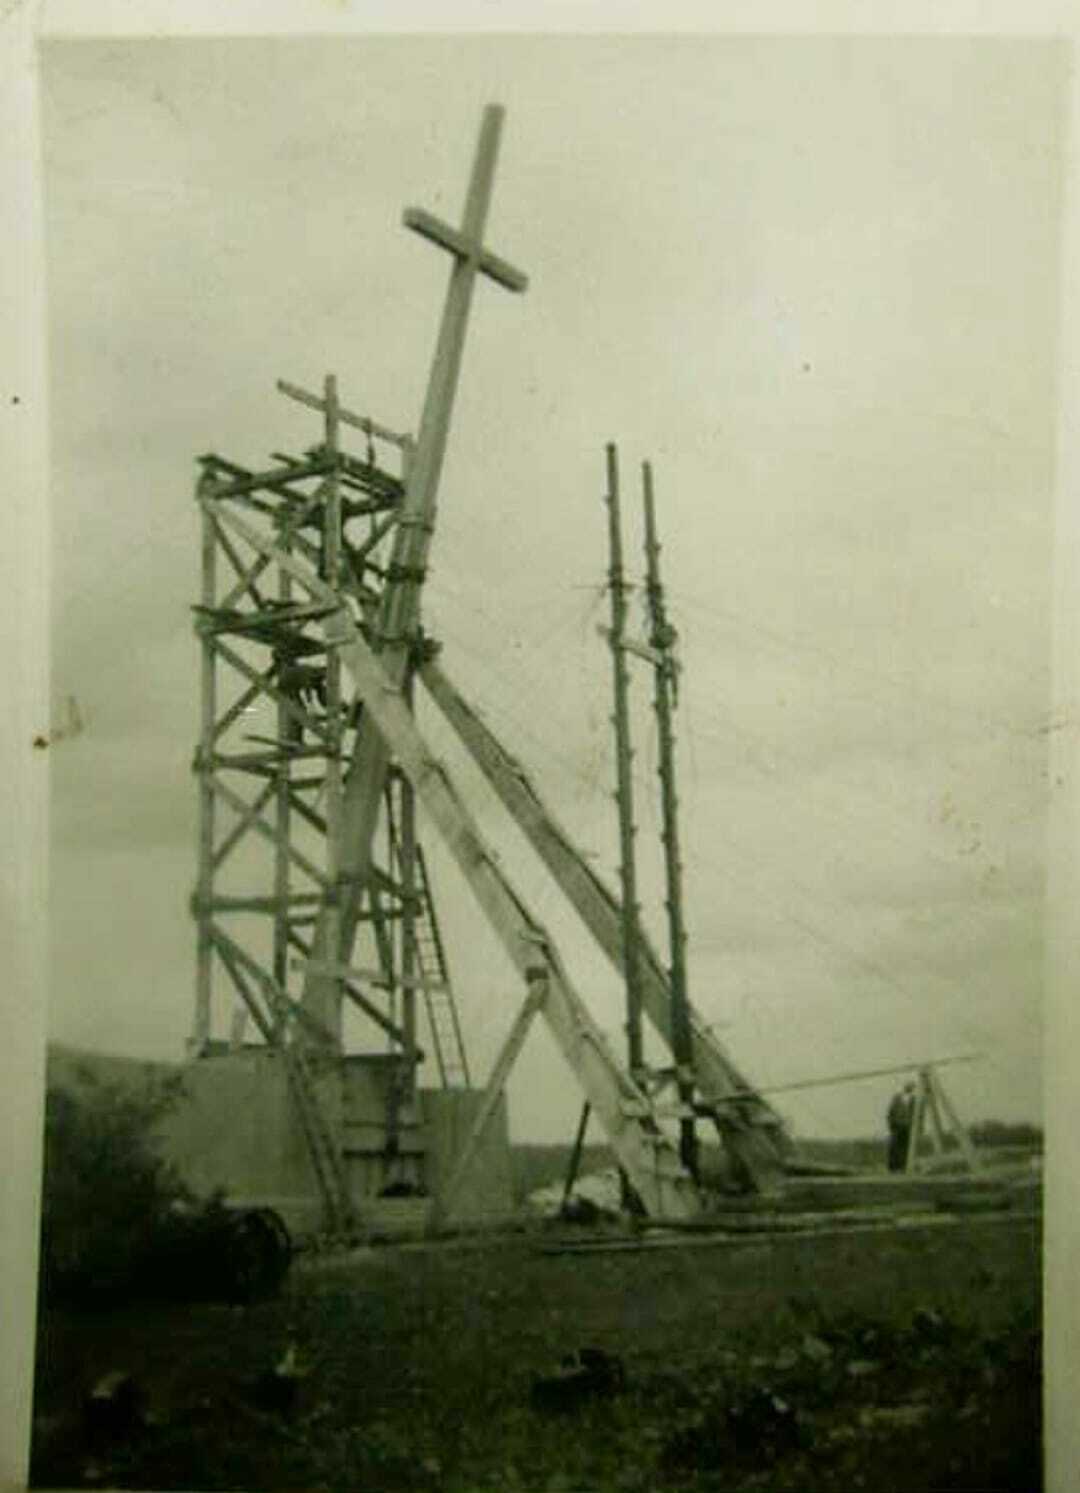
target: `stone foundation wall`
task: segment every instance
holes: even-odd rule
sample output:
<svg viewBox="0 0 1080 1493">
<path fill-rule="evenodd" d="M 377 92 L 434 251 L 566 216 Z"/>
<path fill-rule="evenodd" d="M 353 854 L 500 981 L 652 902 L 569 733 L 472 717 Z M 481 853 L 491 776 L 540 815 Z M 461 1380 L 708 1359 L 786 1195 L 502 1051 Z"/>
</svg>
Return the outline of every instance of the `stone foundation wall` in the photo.
<svg viewBox="0 0 1080 1493">
<path fill-rule="evenodd" d="M 203 1194 L 222 1187 L 233 1204 L 273 1206 L 297 1234 L 318 1230 L 321 1219 L 320 1197 L 303 1132 L 280 1057 L 263 1047 L 209 1055 L 187 1064 L 183 1070 L 189 1097 L 162 1126 L 162 1146 L 193 1188 Z M 320 1078 L 320 1097 L 326 1121 L 342 1135 L 347 1180 L 361 1219 L 389 1218 L 395 1210 L 377 1196 L 387 1183 L 404 1182 L 435 1194 L 446 1182 L 483 1097 L 477 1090 L 420 1090 L 414 1103 L 401 1110 L 397 1156 L 386 1159 L 385 1104 L 393 1067 L 384 1056 L 351 1056 Z M 493 1117 L 454 1210 L 454 1223 L 485 1226 L 507 1219 L 512 1211 L 512 1173 L 505 1099 Z"/>
</svg>

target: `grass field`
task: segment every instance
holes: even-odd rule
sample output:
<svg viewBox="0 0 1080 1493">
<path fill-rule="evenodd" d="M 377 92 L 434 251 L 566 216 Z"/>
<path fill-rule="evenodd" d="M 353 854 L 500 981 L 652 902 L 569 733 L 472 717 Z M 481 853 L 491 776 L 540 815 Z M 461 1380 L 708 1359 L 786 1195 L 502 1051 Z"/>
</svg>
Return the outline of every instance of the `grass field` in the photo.
<svg viewBox="0 0 1080 1493">
<path fill-rule="evenodd" d="M 251 1307 L 132 1307 L 106 1314 L 51 1312 L 42 1321 L 31 1481 L 40 1487 L 371 1489 L 687 1490 L 882 1489 L 886 1493 L 1033 1492 L 1039 1488 L 1040 1245 L 1037 1221 L 1020 1217 L 887 1232 L 716 1242 L 632 1253 L 550 1254 L 550 1232 L 430 1246 L 387 1247 L 299 1261 L 279 1298 Z M 95 1380 L 113 1369 L 130 1373 L 145 1399 L 126 1422 L 96 1429 L 85 1422 L 82 1401 Z M 557 1380 L 558 1402 L 537 1401 L 536 1381 L 549 1378 L 562 1357 L 584 1347 L 603 1349 L 623 1370 L 602 1382 Z M 271 1409 L 258 1381 L 292 1344 L 301 1367 L 294 1404 Z"/>
</svg>

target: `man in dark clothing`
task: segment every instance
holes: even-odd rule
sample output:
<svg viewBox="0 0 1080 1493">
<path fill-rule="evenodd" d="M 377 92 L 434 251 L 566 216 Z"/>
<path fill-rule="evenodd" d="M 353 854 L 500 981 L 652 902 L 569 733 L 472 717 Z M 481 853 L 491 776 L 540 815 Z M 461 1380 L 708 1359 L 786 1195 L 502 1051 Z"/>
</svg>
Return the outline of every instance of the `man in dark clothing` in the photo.
<svg viewBox="0 0 1080 1493">
<path fill-rule="evenodd" d="M 915 1084 L 910 1082 L 892 1098 L 887 1114 L 887 1122 L 889 1134 L 888 1157 L 888 1170 L 893 1173 L 905 1170 L 915 1106 Z"/>
</svg>

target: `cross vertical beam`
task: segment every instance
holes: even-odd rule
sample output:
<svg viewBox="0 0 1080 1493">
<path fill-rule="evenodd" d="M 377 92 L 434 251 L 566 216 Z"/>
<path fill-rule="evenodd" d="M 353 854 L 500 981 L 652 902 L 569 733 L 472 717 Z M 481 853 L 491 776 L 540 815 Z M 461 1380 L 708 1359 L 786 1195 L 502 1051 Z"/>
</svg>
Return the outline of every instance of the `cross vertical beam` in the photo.
<svg viewBox="0 0 1080 1493">
<path fill-rule="evenodd" d="M 482 273 L 516 292 L 527 285 L 526 277 L 489 253 L 483 243 L 504 111 L 492 104 L 484 112 L 460 230 L 450 229 L 419 209 L 407 209 L 404 222 L 454 256 L 415 449 L 406 453 L 405 493 L 399 514 L 388 572 L 377 619 L 377 645 L 389 683 L 401 685 L 406 675 L 418 616 L 420 591 L 435 520 L 437 494 L 461 364 L 476 275 Z M 372 842 L 389 764 L 389 752 L 378 734 L 366 723 L 359 729 L 345 790 L 342 816 L 340 922 L 337 928 L 326 909 L 317 924 L 313 946 L 316 959 L 348 962 L 358 920 L 361 888 L 370 871 Z M 311 972 L 305 979 L 303 1006 L 324 1025 L 339 1025 L 331 1009 L 341 1001 L 337 988 L 326 976 Z"/>
</svg>

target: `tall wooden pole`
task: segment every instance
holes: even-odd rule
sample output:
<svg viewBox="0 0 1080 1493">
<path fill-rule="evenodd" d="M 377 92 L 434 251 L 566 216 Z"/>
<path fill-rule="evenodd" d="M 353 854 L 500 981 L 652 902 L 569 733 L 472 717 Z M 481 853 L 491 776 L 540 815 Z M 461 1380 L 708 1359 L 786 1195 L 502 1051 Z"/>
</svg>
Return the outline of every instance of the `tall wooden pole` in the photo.
<svg viewBox="0 0 1080 1493">
<path fill-rule="evenodd" d="M 416 803 L 414 786 L 405 775 L 400 774 L 401 835 L 399 872 L 403 895 L 401 955 L 402 993 L 401 1021 L 404 1038 L 405 1084 L 410 1097 L 415 1086 L 416 1068 L 417 1003 L 416 999 L 418 966 L 416 925 L 417 871 Z M 414 708 L 413 674 L 410 670 L 404 685 L 405 698 L 410 710 Z"/>
<path fill-rule="evenodd" d="M 276 736 L 280 744 L 277 771 L 275 815 L 275 846 L 273 976 L 283 990 L 288 984 L 289 936 L 291 931 L 289 897 L 291 867 L 288 851 L 290 841 L 292 756 L 286 746 L 293 741 L 302 743 L 302 730 L 289 714 L 285 697 L 277 702 Z M 284 570 L 278 569 L 278 598 L 285 607 L 293 598 L 293 578 Z M 281 536 L 282 547 L 291 550 L 291 535 L 286 533 Z M 283 668 L 291 666 L 289 656 L 283 655 Z"/>
<path fill-rule="evenodd" d="M 197 894 L 197 962 L 195 1011 L 190 1047 L 195 1054 L 202 1051 L 211 1036 L 211 1000 L 213 955 L 211 902 L 214 878 L 215 797 L 213 759 L 215 750 L 217 697 L 217 649 L 214 634 L 206 626 L 202 632 L 201 683 L 201 730 L 196 765 L 199 776 L 199 852 Z M 203 608 L 212 609 L 216 601 L 217 567 L 217 528 L 213 514 L 205 506 L 202 510 L 202 575 L 201 598 Z"/>
<path fill-rule="evenodd" d="M 342 750 L 344 727 L 342 704 L 342 665 L 338 651 L 330 647 L 326 653 L 325 705 L 327 730 L 325 787 L 326 795 L 326 869 L 332 890 L 325 909 L 327 947 L 339 947 L 345 889 L 342 878 L 343 860 L 343 797 Z M 327 374 L 324 385 L 325 425 L 325 448 L 333 464 L 324 484 L 323 543 L 324 580 L 336 591 L 339 587 L 342 552 L 342 518 L 341 489 L 337 465 L 339 454 L 339 414 L 336 376 Z M 325 1003 L 321 1016 L 324 1027 L 333 1034 L 335 1045 L 341 1046 L 343 1011 L 340 976 L 323 975 L 332 998 Z"/>
<path fill-rule="evenodd" d="M 681 1107 L 688 1109 L 693 1104 L 695 1084 L 693 1042 L 687 986 L 685 925 L 682 900 L 682 871 L 678 831 L 678 800 L 676 791 L 673 716 L 676 685 L 676 667 L 672 651 L 675 635 L 667 620 L 659 564 L 660 548 L 657 537 L 651 464 L 643 464 L 647 596 L 650 616 L 650 642 L 658 657 L 654 665 L 654 705 L 658 727 L 659 761 L 658 770 L 662 794 L 662 829 L 666 875 L 671 967 L 672 1045 Z M 680 1152 L 683 1163 L 696 1175 L 697 1147 L 693 1110 L 680 1118 Z"/>
<path fill-rule="evenodd" d="M 639 934 L 640 911 L 637 896 L 635 854 L 635 836 L 629 708 L 629 687 L 624 643 L 627 605 L 623 568 L 617 449 L 610 443 L 606 446 L 609 531 L 609 587 L 611 602 L 611 626 L 609 634 L 614 676 L 614 723 L 616 747 L 616 797 L 619 824 L 622 903 L 621 922 L 627 1009 L 626 1029 L 630 1072 L 636 1078 L 643 1068 Z"/>
<path fill-rule="evenodd" d="M 578 1177 L 591 1110 L 591 1103 L 586 1099 L 582 1108 L 565 1179 L 560 1211 L 565 1211 Z"/>
</svg>

